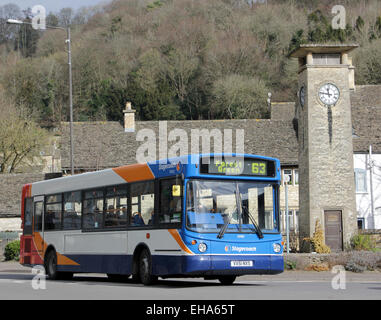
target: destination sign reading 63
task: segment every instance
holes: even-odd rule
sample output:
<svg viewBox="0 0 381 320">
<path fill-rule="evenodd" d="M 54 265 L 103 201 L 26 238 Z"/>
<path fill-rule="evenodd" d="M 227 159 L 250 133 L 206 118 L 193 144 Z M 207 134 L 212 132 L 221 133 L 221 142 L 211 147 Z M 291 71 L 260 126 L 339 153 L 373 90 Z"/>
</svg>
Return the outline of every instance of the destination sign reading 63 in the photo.
<svg viewBox="0 0 381 320">
<path fill-rule="evenodd" d="M 237 175 L 254 176 L 267 176 L 267 161 L 262 161 L 251 159 L 239 160 L 241 159 L 226 159 L 226 158 L 222 160 L 213 159 L 213 161 L 209 164 L 208 173 L 211 174 Z"/>
</svg>

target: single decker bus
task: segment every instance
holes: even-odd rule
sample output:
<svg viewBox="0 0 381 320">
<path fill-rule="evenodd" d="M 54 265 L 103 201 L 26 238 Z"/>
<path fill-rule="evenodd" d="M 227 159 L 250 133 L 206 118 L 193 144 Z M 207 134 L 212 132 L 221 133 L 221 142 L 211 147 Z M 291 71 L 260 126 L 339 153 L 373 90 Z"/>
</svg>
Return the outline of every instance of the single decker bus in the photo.
<svg viewBox="0 0 381 320">
<path fill-rule="evenodd" d="M 22 230 L 20 253 L 20 264 L 28 266 L 43 266 L 49 279 L 70 279 L 74 273 L 106 273 L 110 279 L 125 279 L 129 277 L 146 285 L 154 283 L 158 278 L 181 277 L 202 277 L 206 279 L 217 279 L 224 285 L 232 284 L 238 276 L 252 274 L 277 274 L 283 272 L 284 267 L 282 238 L 279 227 L 279 205 L 280 163 L 277 159 L 246 154 L 195 154 L 64 177 L 24 185 L 22 192 Z"/>
</svg>

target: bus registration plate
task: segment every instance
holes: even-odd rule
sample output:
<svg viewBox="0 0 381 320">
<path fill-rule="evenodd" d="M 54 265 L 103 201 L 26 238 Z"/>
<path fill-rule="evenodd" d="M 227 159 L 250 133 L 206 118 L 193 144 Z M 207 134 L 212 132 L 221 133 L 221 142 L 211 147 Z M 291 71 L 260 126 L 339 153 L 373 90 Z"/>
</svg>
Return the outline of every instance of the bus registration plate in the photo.
<svg viewBox="0 0 381 320">
<path fill-rule="evenodd" d="M 231 261 L 231 267 L 252 267 L 253 265 L 253 261 Z"/>
</svg>

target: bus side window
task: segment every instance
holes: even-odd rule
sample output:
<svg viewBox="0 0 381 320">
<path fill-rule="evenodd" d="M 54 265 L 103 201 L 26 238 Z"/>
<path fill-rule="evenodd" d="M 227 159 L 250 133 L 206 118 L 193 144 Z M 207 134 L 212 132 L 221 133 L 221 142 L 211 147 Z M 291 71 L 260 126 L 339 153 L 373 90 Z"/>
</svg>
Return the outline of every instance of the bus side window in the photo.
<svg viewBox="0 0 381 320">
<path fill-rule="evenodd" d="M 63 227 L 64 230 L 77 230 L 81 228 L 82 201 L 81 200 L 81 190 L 76 192 L 69 192 L 64 194 L 64 204 Z"/>
<path fill-rule="evenodd" d="M 143 182 L 135 183 L 131 184 L 131 190 L 130 194 L 131 200 L 131 208 L 130 227 L 138 227 L 145 226 L 151 224 L 152 220 L 152 212 L 154 211 L 155 197 L 154 185 L 154 181 Z"/>
<path fill-rule="evenodd" d="M 181 221 L 182 205 L 182 198 L 183 188 L 182 184 L 181 179 L 172 178 L 174 179 L 164 179 L 160 181 L 160 210 L 158 222 L 161 224 L 174 223 L 178 223 Z M 180 189 L 178 192 L 178 187 Z"/>
<path fill-rule="evenodd" d="M 46 197 L 45 219 L 44 220 L 44 229 L 45 231 L 50 230 L 60 230 L 61 228 L 62 206 L 62 196 L 61 194 L 57 194 L 55 195 L 51 195 Z"/>
<path fill-rule="evenodd" d="M 83 229 L 98 229 L 103 228 L 103 204 L 104 206 L 103 190 L 95 190 L 91 191 L 85 192 L 85 199 L 83 202 Z"/>
<path fill-rule="evenodd" d="M 105 224 L 105 228 L 122 227 L 126 226 L 127 222 L 127 190 L 126 186 L 119 186 L 117 187 L 108 187 L 106 191 L 106 201 Z"/>
</svg>

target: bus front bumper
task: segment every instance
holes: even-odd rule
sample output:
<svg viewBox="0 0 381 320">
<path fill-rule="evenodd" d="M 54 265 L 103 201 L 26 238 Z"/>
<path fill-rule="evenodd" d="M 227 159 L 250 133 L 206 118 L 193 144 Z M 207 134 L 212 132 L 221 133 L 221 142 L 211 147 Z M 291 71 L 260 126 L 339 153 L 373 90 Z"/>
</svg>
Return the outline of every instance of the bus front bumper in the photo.
<svg viewBox="0 0 381 320">
<path fill-rule="evenodd" d="M 183 262 L 183 273 L 189 275 L 198 275 L 202 276 L 211 275 L 234 275 L 257 274 L 278 274 L 284 272 L 284 259 L 282 254 L 277 255 L 203 255 L 185 256 Z"/>
</svg>

